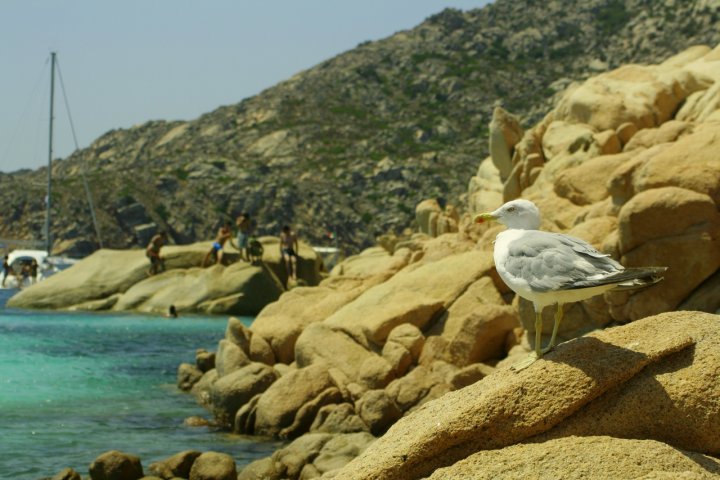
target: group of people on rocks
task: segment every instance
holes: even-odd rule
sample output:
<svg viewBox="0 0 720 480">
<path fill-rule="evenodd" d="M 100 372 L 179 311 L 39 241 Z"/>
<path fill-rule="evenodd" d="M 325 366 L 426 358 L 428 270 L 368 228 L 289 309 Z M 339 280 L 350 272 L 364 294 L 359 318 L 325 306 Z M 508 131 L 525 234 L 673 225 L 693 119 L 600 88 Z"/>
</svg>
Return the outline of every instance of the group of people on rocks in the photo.
<svg viewBox="0 0 720 480">
<path fill-rule="evenodd" d="M 261 260 L 263 251 L 262 245 L 256 240 L 251 235 L 255 225 L 249 213 L 242 213 L 235 219 L 235 225 L 237 232 L 237 243 L 233 242 L 232 222 L 225 220 L 218 230 L 212 246 L 203 259 L 202 266 L 206 267 L 210 264 L 210 260 L 214 258 L 216 264 L 222 264 L 224 255 L 225 247 L 228 242 L 239 252 L 240 261 L 254 263 Z M 288 279 L 297 282 L 298 239 L 297 235 L 289 225 L 284 225 L 280 233 L 280 250 L 281 258 L 288 274 Z M 150 261 L 149 276 L 157 274 L 164 270 L 164 261 L 160 253 L 161 248 L 168 242 L 167 232 L 161 231 L 152 237 L 146 248 L 146 255 Z"/>
<path fill-rule="evenodd" d="M 39 266 L 36 259 L 33 259 L 29 261 L 21 262 L 19 273 L 9 262 L 9 255 L 4 255 L 2 287 L 4 288 L 6 285 L 7 278 L 12 275 L 16 278 L 17 287 L 20 288 L 29 281 L 32 285 L 37 282 L 37 279 Z"/>
</svg>

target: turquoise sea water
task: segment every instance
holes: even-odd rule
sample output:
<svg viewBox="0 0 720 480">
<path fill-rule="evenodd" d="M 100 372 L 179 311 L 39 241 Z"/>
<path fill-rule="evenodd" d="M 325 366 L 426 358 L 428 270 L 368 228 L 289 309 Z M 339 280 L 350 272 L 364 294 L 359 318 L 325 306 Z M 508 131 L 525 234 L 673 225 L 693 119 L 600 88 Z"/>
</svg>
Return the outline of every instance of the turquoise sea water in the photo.
<svg viewBox="0 0 720 480">
<path fill-rule="evenodd" d="M 113 449 L 139 455 L 147 475 L 149 464 L 186 449 L 227 452 L 234 457 L 239 467 L 273 452 L 278 444 L 197 427 L 183 426 L 183 419 L 194 415 L 207 416 L 207 412 L 196 404 L 191 396 L 180 392 L 175 386 L 177 365 L 182 362 L 193 362 L 196 348 L 215 350 L 226 326 L 225 317 L 182 317 L 175 319 L 139 315 L 42 312 L 6 309 L 4 305 L 12 291 L 0 290 L 0 478 L 35 479 L 53 475 L 66 467 L 72 467 L 84 476 L 88 474 L 88 465 L 101 453 Z"/>
</svg>

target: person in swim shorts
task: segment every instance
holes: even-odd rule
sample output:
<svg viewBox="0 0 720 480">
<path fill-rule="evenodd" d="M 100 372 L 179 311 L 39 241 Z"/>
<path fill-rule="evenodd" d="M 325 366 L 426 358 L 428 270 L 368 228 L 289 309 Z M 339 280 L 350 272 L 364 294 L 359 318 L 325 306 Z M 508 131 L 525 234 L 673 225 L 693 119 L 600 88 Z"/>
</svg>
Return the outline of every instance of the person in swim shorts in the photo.
<svg viewBox="0 0 720 480">
<path fill-rule="evenodd" d="M 228 239 L 230 239 L 232 235 L 231 228 L 231 221 L 226 221 L 219 229 L 215 240 L 211 248 L 207 253 L 202 264 L 203 267 L 207 266 L 209 260 L 211 256 L 215 256 L 216 260 L 215 264 L 221 264 L 223 256 L 223 248 Z"/>
<path fill-rule="evenodd" d="M 249 213 L 243 213 L 236 218 L 236 226 L 238 230 L 236 247 L 240 253 L 240 260 L 246 261 L 250 261 L 248 250 L 248 245 L 251 231 L 253 225 Z"/>
<path fill-rule="evenodd" d="M 168 237 L 166 231 L 161 231 L 152 237 L 146 248 L 146 255 L 150 261 L 151 265 L 148 271 L 149 276 L 155 275 L 164 269 L 164 261 L 160 255 L 160 251 L 167 241 Z"/>
<path fill-rule="evenodd" d="M 285 225 L 282 229 L 280 236 L 280 244 L 281 256 L 285 265 L 289 280 L 296 282 L 297 280 L 297 274 L 298 242 L 297 235 L 292 230 L 289 225 Z"/>
</svg>

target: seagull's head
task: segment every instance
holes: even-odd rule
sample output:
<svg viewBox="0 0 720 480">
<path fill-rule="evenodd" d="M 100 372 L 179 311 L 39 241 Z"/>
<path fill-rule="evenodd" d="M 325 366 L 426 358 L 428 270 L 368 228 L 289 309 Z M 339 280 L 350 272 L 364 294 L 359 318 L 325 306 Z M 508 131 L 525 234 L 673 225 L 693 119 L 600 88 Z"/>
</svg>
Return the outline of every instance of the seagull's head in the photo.
<svg viewBox="0 0 720 480">
<path fill-rule="evenodd" d="M 474 217 L 474 223 L 482 223 L 493 220 L 503 224 L 512 229 L 537 230 L 540 225 L 540 212 L 534 203 L 528 200 L 522 199 L 517 199 L 506 203 L 495 211 L 479 214 Z"/>
</svg>

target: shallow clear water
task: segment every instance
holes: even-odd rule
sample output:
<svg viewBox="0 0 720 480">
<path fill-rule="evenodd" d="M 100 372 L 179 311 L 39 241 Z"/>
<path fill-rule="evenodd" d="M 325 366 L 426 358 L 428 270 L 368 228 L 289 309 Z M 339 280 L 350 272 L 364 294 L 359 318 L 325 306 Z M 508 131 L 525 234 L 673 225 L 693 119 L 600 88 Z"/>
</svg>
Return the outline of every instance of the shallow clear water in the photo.
<svg viewBox="0 0 720 480">
<path fill-rule="evenodd" d="M 227 452 L 234 457 L 239 466 L 272 453 L 278 444 L 197 427 L 183 426 L 183 419 L 194 415 L 207 416 L 207 412 L 196 404 L 191 396 L 180 392 L 175 386 L 177 365 L 182 362 L 193 362 L 196 348 L 215 350 L 226 326 L 226 318 L 189 316 L 176 319 L 140 315 L 43 312 L 4 309 L 4 303 L 13 291 L 0 290 L 0 478 L 33 479 L 53 475 L 67 466 L 87 476 L 89 464 L 101 453 L 113 449 L 139 455 L 147 475 L 149 464 L 186 449 Z"/>
</svg>

